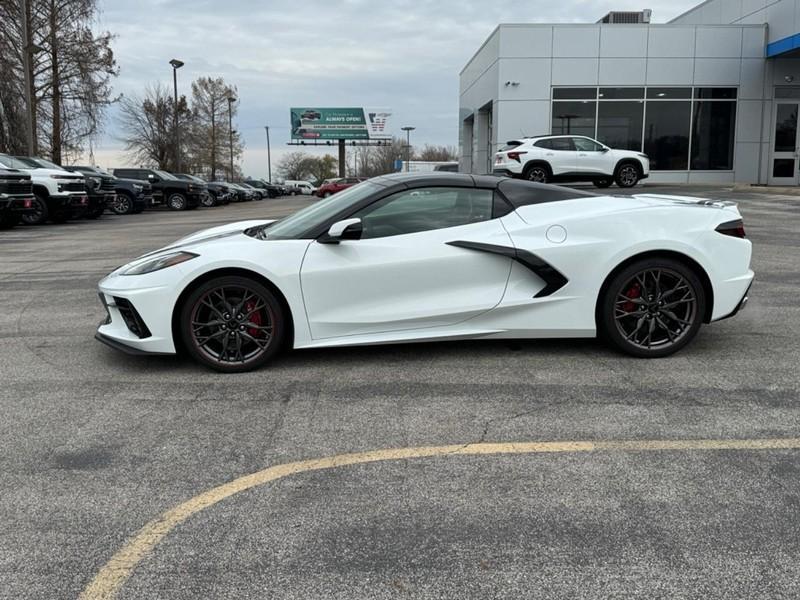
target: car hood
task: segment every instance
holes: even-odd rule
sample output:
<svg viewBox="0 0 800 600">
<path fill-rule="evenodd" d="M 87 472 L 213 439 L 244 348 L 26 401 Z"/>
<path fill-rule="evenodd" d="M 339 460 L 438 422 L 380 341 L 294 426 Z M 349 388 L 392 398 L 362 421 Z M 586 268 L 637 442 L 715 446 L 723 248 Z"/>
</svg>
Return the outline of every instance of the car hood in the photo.
<svg viewBox="0 0 800 600">
<path fill-rule="evenodd" d="M 274 222 L 276 220 L 265 220 L 252 220 L 235 222 L 199 231 L 176 241 L 170 247 L 190 245 L 234 234 L 240 233 L 249 228 L 257 226 L 264 225 Z"/>
<path fill-rule="evenodd" d="M 34 177 L 46 177 L 55 176 L 62 177 L 66 179 L 84 179 L 84 175 L 69 171 L 44 168 L 31 168 L 26 170 Z"/>
</svg>

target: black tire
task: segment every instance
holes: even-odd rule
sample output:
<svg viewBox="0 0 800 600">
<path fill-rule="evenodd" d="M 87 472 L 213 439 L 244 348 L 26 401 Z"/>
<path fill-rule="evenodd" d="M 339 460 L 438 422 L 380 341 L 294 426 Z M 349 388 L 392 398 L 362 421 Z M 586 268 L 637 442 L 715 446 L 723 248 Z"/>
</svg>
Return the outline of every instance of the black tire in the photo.
<svg viewBox="0 0 800 600">
<path fill-rule="evenodd" d="M 0 230 L 6 230 L 10 229 L 14 227 L 18 224 L 20 220 L 20 216 L 14 213 L 9 213 L 5 214 L 0 214 Z"/>
<path fill-rule="evenodd" d="M 685 347 L 696 335 L 702 324 L 706 308 L 706 299 L 703 285 L 697 273 L 681 262 L 670 258 L 654 257 L 636 261 L 619 271 L 604 287 L 604 291 L 599 303 L 597 319 L 599 333 L 615 347 L 626 354 L 641 358 L 658 358 L 670 355 Z"/>
<path fill-rule="evenodd" d="M 529 181 L 540 183 L 548 183 L 551 179 L 551 173 L 548 166 L 540 163 L 530 165 L 526 166 L 523 172 L 523 178 Z"/>
<path fill-rule="evenodd" d="M 323 194 L 323 198 L 327 198 L 331 196 L 332 194 L 330 192 L 326 192 Z"/>
<path fill-rule="evenodd" d="M 615 172 L 614 180 L 620 188 L 630 188 L 635 186 L 641 178 L 641 170 L 639 166 L 631 162 L 627 162 L 618 166 Z"/>
<path fill-rule="evenodd" d="M 188 207 L 188 202 L 186 198 L 183 194 L 176 192 L 172 192 L 167 198 L 166 204 L 169 209 L 175 211 L 186 210 Z"/>
<path fill-rule="evenodd" d="M 203 207 L 209 208 L 217 206 L 217 201 L 214 195 L 210 193 L 206 193 L 201 196 L 201 203 Z"/>
<path fill-rule="evenodd" d="M 134 200 L 132 196 L 124 191 L 117 193 L 115 202 L 109 206 L 111 212 L 118 215 L 131 214 L 134 210 Z"/>
<path fill-rule="evenodd" d="M 606 179 L 598 179 L 593 181 L 593 184 L 598 188 L 604 189 L 609 187 L 612 185 L 613 181 L 610 177 Z"/>
<path fill-rule="evenodd" d="M 190 293 L 180 310 L 180 328 L 183 344 L 194 360 L 217 371 L 228 373 L 244 372 L 260 368 L 269 362 L 283 346 L 286 329 L 286 317 L 279 301 L 271 290 L 255 280 L 239 276 L 225 276 L 204 283 Z M 233 348 L 228 347 L 230 343 L 238 344 Z"/>
<path fill-rule="evenodd" d="M 34 193 L 33 204 L 33 211 L 22 215 L 22 222 L 29 225 L 42 225 L 49 219 L 49 212 L 45 198 L 38 193 Z"/>
<path fill-rule="evenodd" d="M 68 211 L 64 210 L 63 211 L 53 212 L 50 216 L 50 221 L 55 224 L 61 224 L 65 223 L 70 219 L 70 215 Z"/>
</svg>

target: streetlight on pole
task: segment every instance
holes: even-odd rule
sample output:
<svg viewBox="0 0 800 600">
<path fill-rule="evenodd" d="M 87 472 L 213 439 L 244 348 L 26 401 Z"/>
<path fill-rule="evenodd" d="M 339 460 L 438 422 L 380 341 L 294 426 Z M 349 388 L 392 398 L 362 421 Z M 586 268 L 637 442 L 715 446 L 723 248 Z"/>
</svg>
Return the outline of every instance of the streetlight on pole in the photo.
<svg viewBox="0 0 800 600">
<path fill-rule="evenodd" d="M 407 136 L 406 153 L 406 172 L 409 172 L 410 168 L 410 154 L 411 150 L 410 139 L 410 132 L 417 128 L 410 126 L 406 126 L 401 128 L 401 130 L 406 132 Z"/>
<path fill-rule="evenodd" d="M 232 95 L 229 95 L 227 99 L 228 103 L 229 111 L 229 135 L 230 157 L 230 179 L 232 183 L 234 176 L 234 162 L 233 141 L 232 116 L 232 106 L 238 99 Z"/>
<path fill-rule="evenodd" d="M 268 181 L 272 184 L 271 178 L 271 166 L 270 143 L 269 130 L 269 126 L 265 126 L 267 146 L 268 170 Z"/>
<path fill-rule="evenodd" d="M 174 97 L 174 120 L 175 142 L 175 164 L 177 172 L 181 173 L 181 158 L 180 135 L 178 112 L 177 70 L 183 66 L 185 63 L 177 59 L 172 59 L 169 63 L 173 69 Z"/>
</svg>

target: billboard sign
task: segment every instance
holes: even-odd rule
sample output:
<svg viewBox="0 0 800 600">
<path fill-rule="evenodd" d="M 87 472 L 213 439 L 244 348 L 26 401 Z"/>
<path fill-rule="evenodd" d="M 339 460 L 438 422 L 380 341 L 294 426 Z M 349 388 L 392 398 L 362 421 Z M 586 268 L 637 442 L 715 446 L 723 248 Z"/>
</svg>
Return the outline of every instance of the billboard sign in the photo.
<svg viewBox="0 0 800 600">
<path fill-rule="evenodd" d="M 304 107 L 290 109 L 291 117 L 291 140 L 336 140 L 340 139 L 357 140 L 390 140 L 392 136 L 390 125 L 391 113 L 390 109 L 358 108 L 313 108 Z"/>
</svg>

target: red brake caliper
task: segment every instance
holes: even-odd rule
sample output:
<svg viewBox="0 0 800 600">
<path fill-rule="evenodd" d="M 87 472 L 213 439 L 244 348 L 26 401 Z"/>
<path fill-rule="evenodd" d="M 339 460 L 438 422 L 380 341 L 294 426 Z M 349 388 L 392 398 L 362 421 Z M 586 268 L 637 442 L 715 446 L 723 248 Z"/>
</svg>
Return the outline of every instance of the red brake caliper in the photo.
<svg viewBox="0 0 800 600">
<path fill-rule="evenodd" d="M 641 288 L 639 283 L 636 283 L 632 286 L 626 291 L 625 295 L 629 298 L 639 298 L 641 295 Z M 633 312 L 637 306 L 633 301 L 628 301 L 623 304 L 623 309 L 627 312 Z"/>
<path fill-rule="evenodd" d="M 260 309 L 259 311 L 255 312 L 248 317 L 248 321 L 252 323 L 257 326 L 262 326 L 262 317 Z M 245 310 L 246 314 L 251 313 L 255 309 L 256 305 L 255 301 L 252 300 L 245 303 Z M 259 334 L 261 330 L 252 327 L 248 329 L 248 334 L 255 338 L 261 337 L 257 334 Z"/>
</svg>

